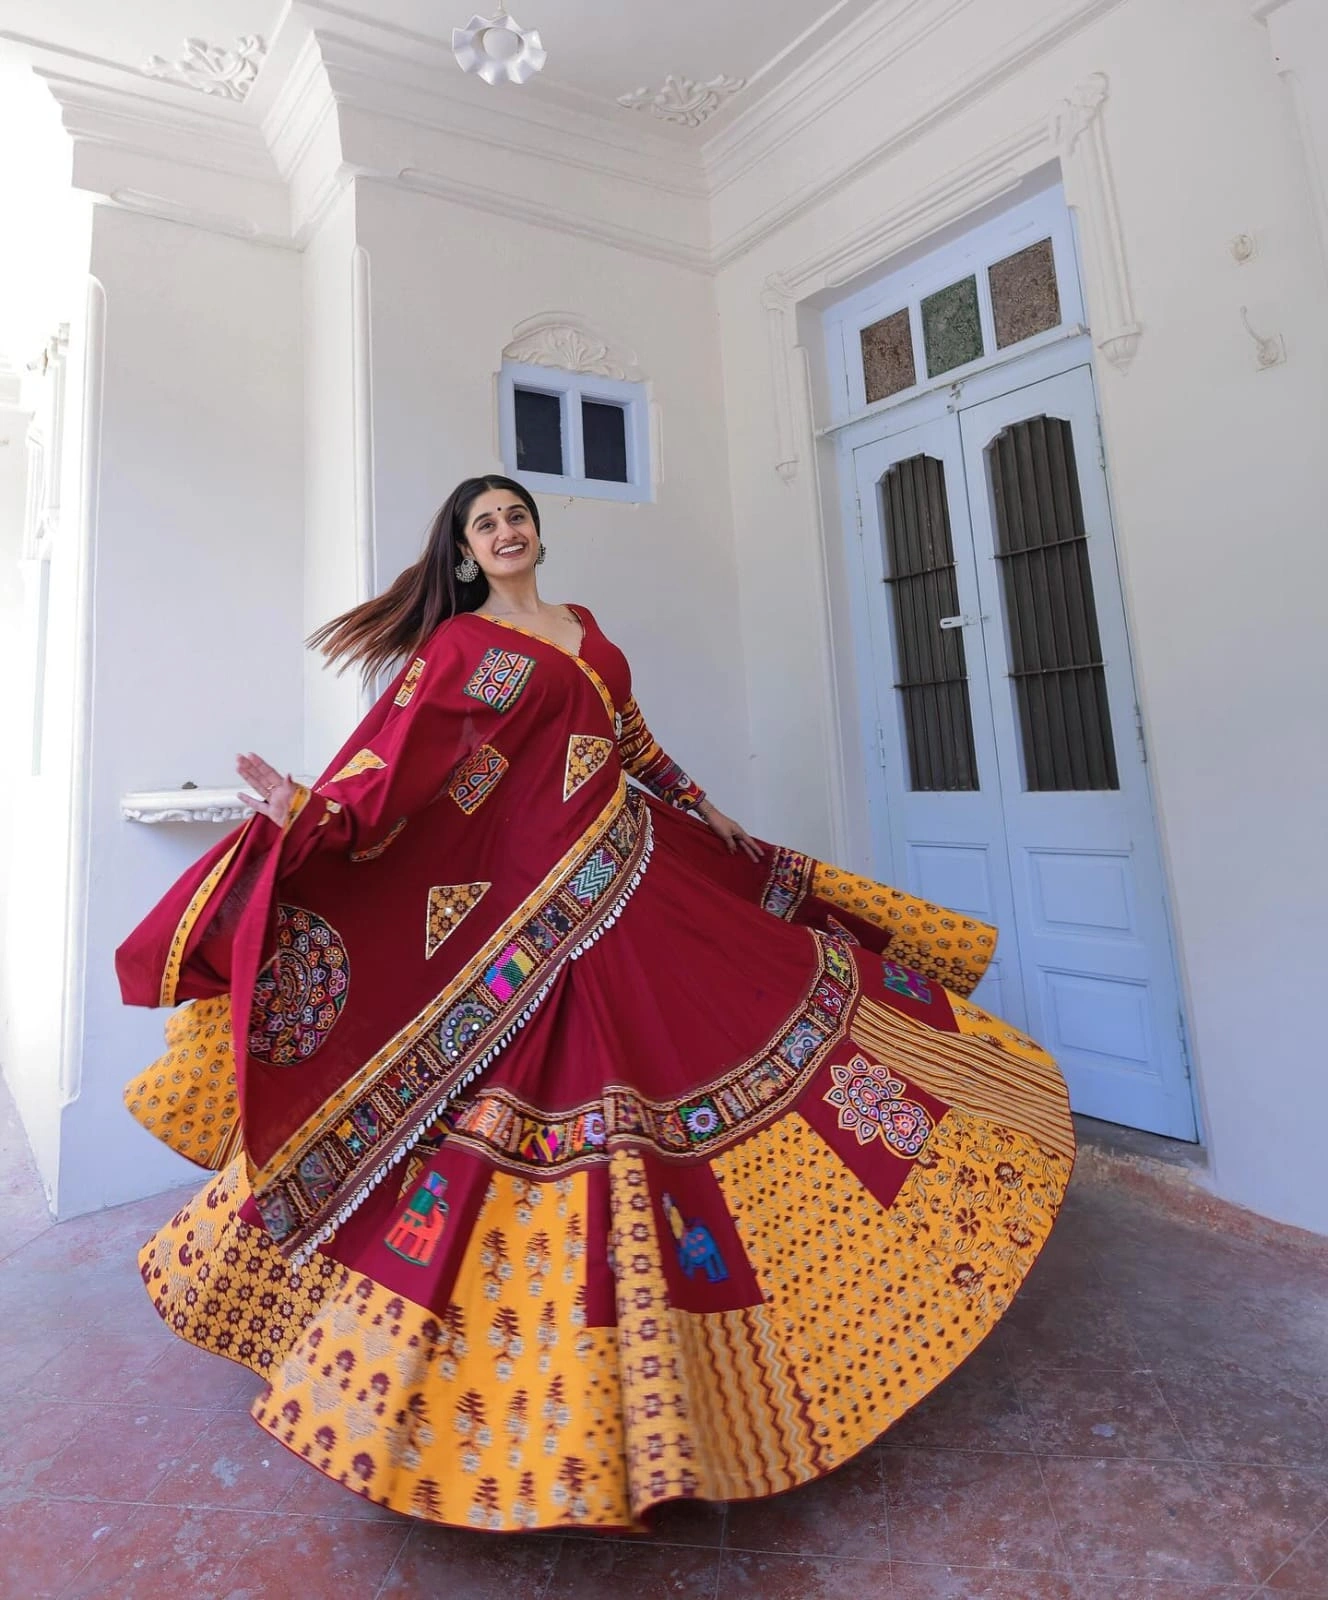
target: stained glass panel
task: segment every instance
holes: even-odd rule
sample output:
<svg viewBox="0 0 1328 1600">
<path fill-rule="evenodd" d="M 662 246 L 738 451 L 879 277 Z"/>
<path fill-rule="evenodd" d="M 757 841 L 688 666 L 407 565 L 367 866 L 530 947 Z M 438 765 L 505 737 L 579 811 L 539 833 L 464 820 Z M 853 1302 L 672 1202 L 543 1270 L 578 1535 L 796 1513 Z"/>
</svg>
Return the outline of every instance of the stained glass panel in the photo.
<svg viewBox="0 0 1328 1600">
<path fill-rule="evenodd" d="M 976 277 L 970 276 L 923 299 L 920 306 L 928 373 L 932 377 L 980 358 L 984 352 L 978 301 Z"/>
<path fill-rule="evenodd" d="M 865 386 L 866 402 L 870 404 L 914 386 L 917 382 L 909 310 L 905 308 L 862 329 L 860 336 Z"/>
<path fill-rule="evenodd" d="M 1004 348 L 1060 324 L 1061 314 L 1052 243 L 1049 237 L 991 265 L 988 271 L 994 316 L 997 348 Z"/>
</svg>

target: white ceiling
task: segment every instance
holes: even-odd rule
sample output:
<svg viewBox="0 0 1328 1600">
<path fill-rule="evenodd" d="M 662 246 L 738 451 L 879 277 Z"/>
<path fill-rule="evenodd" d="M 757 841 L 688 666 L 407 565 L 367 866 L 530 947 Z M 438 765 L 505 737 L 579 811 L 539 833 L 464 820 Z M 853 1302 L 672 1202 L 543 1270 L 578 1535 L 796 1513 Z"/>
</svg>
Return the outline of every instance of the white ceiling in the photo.
<svg viewBox="0 0 1328 1600">
<path fill-rule="evenodd" d="M 682 139 L 705 138 L 759 92 L 770 87 L 822 43 L 860 20 L 877 0 L 661 0 L 511 0 L 517 21 L 540 30 L 549 60 L 542 77 L 524 91 L 501 86 L 494 95 L 528 93 L 576 97 L 582 109 L 618 119 L 647 116 L 654 130 Z M 230 48 L 241 35 L 260 35 L 270 46 L 279 29 L 304 13 L 310 22 L 335 29 L 339 19 L 380 22 L 417 50 L 426 40 L 449 46 L 452 27 L 466 24 L 476 9 L 493 14 L 497 0 L 318 0 L 307 10 L 293 0 L 133 0 L 132 4 L 108 4 L 106 0 L 4 0 L 0 15 L 0 49 L 32 57 L 37 43 L 64 54 L 77 76 L 80 56 L 85 68 L 135 71 L 150 55 L 176 61 L 186 36 Z M 681 128 L 617 105 L 618 97 L 641 88 L 658 90 L 670 74 L 703 83 L 719 76 L 746 80 L 749 89 L 734 96 L 700 131 Z M 137 80 L 143 92 L 178 96 L 180 91 L 143 76 Z M 460 71 L 444 56 L 444 71 Z"/>
</svg>

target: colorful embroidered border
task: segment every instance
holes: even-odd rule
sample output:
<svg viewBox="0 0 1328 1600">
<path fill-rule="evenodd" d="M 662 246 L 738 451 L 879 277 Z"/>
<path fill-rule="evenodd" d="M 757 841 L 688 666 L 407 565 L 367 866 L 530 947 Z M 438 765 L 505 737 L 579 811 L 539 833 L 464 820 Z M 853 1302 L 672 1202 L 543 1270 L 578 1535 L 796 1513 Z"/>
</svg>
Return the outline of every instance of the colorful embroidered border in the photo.
<svg viewBox="0 0 1328 1600">
<path fill-rule="evenodd" d="M 705 793 L 662 749 L 654 739 L 633 696 L 625 705 L 621 719 L 615 719 L 621 760 L 627 772 L 658 798 L 681 809 L 696 809 L 705 801 Z"/>
<path fill-rule="evenodd" d="M 648 807 L 623 781 L 611 803 L 573 849 L 432 1003 L 377 1054 L 253 1175 L 254 1198 L 267 1229 L 284 1251 L 305 1257 L 361 1203 L 453 1095 L 480 1073 L 531 1015 L 568 959 L 573 959 L 616 918 L 648 862 L 652 838 Z"/>
<path fill-rule="evenodd" d="M 775 847 L 773 854 L 774 858 L 762 893 L 761 904 L 764 910 L 784 920 L 791 920 L 806 898 L 811 886 L 815 863 L 813 858 L 784 847 Z"/>
<path fill-rule="evenodd" d="M 764 1049 L 687 1098 L 654 1102 L 625 1085 L 608 1085 L 600 1099 L 552 1116 L 501 1088 L 481 1093 L 448 1111 L 451 1141 L 471 1147 L 508 1170 L 558 1170 L 607 1159 L 613 1148 L 626 1143 L 651 1146 L 658 1156 L 677 1159 L 714 1153 L 747 1136 L 788 1107 L 844 1033 L 858 989 L 858 971 L 841 944 L 818 932 L 807 930 L 818 946 L 818 968 L 806 995 Z"/>
</svg>

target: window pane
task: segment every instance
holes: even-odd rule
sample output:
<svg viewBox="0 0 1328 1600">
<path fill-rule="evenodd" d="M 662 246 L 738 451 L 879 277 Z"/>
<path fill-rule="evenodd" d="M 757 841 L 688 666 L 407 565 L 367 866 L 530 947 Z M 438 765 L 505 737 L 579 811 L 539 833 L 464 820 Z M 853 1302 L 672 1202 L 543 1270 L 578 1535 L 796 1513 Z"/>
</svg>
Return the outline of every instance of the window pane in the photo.
<svg viewBox="0 0 1328 1600">
<path fill-rule="evenodd" d="M 932 377 L 981 357 L 984 353 L 975 277 L 970 276 L 922 300 L 921 310 L 928 374 Z"/>
<path fill-rule="evenodd" d="M 518 471 L 565 476 L 560 396 L 519 388 L 515 392 L 515 415 L 517 466 Z"/>
<path fill-rule="evenodd" d="M 623 406 L 586 400 L 582 402 L 583 443 L 585 462 L 586 479 L 624 483 L 628 482 L 626 424 L 626 414 Z"/>
<path fill-rule="evenodd" d="M 1020 718 L 1027 789 L 1035 791 L 1115 790 L 1119 785 L 1084 521 L 1070 423 L 1039 415 L 1017 423 L 998 436 L 986 453 L 997 523 L 1011 666 Z"/>
<path fill-rule="evenodd" d="M 942 629 L 938 624 L 958 611 L 957 585 L 942 461 L 922 454 L 893 466 L 882 481 L 886 567 L 894 615 L 899 697 L 905 724 L 912 791 L 976 790 L 978 785 L 963 635 L 960 629 Z"/>
<path fill-rule="evenodd" d="M 863 329 L 860 335 L 867 404 L 871 404 L 915 385 L 916 375 L 909 311 L 905 308 Z"/>
<path fill-rule="evenodd" d="M 997 348 L 1004 348 L 1060 324 L 1061 312 L 1056 279 L 1052 241 L 1048 238 L 993 264 L 988 270 L 993 307 Z"/>
</svg>

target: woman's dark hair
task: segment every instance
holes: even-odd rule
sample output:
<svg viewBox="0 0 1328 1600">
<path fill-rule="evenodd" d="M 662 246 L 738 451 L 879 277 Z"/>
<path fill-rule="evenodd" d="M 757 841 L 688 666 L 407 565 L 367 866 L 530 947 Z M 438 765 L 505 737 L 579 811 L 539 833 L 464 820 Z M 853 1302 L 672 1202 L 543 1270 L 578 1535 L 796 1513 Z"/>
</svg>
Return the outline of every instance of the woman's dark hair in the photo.
<svg viewBox="0 0 1328 1600">
<path fill-rule="evenodd" d="M 487 492 L 499 490 L 516 495 L 529 509 L 538 534 L 540 527 L 539 511 L 529 492 L 516 481 L 498 474 L 466 479 L 454 489 L 433 520 L 420 561 L 403 571 L 384 593 L 349 610 L 319 627 L 306 642 L 331 661 L 341 661 L 339 671 L 358 663 L 367 683 L 400 657 L 417 648 L 440 623 L 456 615 L 477 610 L 488 596 L 489 586 L 483 572 L 467 583 L 456 578 L 455 568 L 462 556 L 459 547 L 474 501 Z"/>
</svg>

